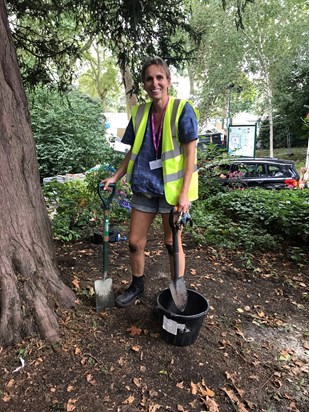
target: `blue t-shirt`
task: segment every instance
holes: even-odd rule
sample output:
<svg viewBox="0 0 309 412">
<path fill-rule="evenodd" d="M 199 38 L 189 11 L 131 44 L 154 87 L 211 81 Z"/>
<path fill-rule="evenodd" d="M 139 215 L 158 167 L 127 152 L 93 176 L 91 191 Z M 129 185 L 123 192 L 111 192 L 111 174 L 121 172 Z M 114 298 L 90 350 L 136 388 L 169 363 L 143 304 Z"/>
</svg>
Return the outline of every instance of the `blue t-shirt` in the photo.
<svg viewBox="0 0 309 412">
<path fill-rule="evenodd" d="M 161 168 L 150 170 L 149 162 L 156 159 L 156 153 L 153 142 L 151 120 L 151 109 L 148 118 L 146 130 L 143 142 L 134 164 L 132 175 L 131 185 L 133 193 L 145 193 L 157 196 L 164 196 L 163 169 Z M 198 139 L 198 128 L 196 116 L 192 106 L 187 102 L 184 107 L 179 120 L 178 129 L 179 139 L 182 145 Z M 128 145 L 133 146 L 135 135 L 131 118 L 121 142 Z M 161 158 L 162 146 L 162 138 L 161 140 L 158 152 L 158 158 Z"/>
</svg>

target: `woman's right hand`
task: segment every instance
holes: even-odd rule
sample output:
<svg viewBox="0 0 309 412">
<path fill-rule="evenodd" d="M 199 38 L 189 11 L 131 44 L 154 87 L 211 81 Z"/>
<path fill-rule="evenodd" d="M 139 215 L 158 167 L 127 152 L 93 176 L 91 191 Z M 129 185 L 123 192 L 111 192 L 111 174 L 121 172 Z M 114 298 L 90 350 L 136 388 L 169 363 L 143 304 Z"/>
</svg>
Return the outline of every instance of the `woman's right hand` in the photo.
<svg viewBox="0 0 309 412">
<path fill-rule="evenodd" d="M 130 149 L 127 153 L 125 157 L 121 163 L 120 167 L 118 169 L 115 173 L 115 174 L 105 179 L 102 179 L 101 183 L 105 185 L 104 186 L 103 190 L 108 190 L 108 187 L 110 183 L 116 184 L 125 174 L 127 170 L 128 165 L 131 155 L 132 149 Z"/>
<path fill-rule="evenodd" d="M 116 184 L 117 182 L 117 178 L 116 180 L 115 176 L 112 176 L 102 180 L 101 183 L 104 184 L 103 190 L 111 190 L 108 188 L 110 184 Z"/>
</svg>

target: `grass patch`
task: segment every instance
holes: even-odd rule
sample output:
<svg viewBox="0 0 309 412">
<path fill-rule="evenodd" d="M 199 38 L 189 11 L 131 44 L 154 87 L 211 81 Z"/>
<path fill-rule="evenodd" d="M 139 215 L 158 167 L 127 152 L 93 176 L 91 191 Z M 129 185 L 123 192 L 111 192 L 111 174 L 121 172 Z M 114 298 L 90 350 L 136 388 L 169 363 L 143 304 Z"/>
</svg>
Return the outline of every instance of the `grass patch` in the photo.
<svg viewBox="0 0 309 412">
<path fill-rule="evenodd" d="M 274 157 L 295 161 L 296 166 L 297 170 L 298 170 L 305 165 L 306 161 L 306 159 L 307 147 L 295 147 L 290 149 L 286 148 L 278 148 L 274 149 Z M 257 149 L 256 152 L 256 157 L 270 157 L 269 154 L 269 149 Z"/>
</svg>

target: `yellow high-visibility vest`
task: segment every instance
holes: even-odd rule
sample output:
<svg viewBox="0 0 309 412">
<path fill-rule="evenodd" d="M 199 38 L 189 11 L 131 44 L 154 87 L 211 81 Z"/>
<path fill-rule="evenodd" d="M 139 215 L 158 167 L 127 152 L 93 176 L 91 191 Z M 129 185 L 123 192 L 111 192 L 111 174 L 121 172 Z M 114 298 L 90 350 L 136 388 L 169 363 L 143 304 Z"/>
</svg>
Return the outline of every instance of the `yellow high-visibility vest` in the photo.
<svg viewBox="0 0 309 412">
<path fill-rule="evenodd" d="M 162 152 L 161 157 L 162 161 L 164 189 L 165 197 L 168 203 L 172 205 L 177 205 L 179 194 L 182 187 L 184 171 L 184 164 L 185 160 L 183 152 L 183 148 L 178 137 L 178 125 L 179 119 L 186 102 L 192 102 L 182 99 L 176 99 L 170 96 L 166 110 L 163 124 L 162 143 Z M 152 102 L 148 102 L 138 106 L 133 106 L 131 111 L 133 127 L 135 132 L 135 138 L 130 159 L 128 165 L 126 178 L 129 183 L 131 181 L 134 164 L 136 158 L 141 148 L 146 130 L 149 113 Z M 190 184 L 188 196 L 190 201 L 198 199 L 198 177 L 197 168 L 196 149 L 195 151 L 195 161 L 194 170 Z M 194 108 L 197 118 L 199 113 Z"/>
</svg>

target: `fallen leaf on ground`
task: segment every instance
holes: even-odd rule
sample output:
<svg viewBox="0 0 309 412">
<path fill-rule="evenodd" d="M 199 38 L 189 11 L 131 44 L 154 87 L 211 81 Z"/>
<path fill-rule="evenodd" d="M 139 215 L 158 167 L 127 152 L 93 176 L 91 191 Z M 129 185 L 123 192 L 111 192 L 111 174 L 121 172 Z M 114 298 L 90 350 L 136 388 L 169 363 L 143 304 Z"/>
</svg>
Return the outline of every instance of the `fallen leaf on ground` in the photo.
<svg viewBox="0 0 309 412">
<path fill-rule="evenodd" d="M 191 389 L 191 394 L 196 395 L 198 391 L 198 388 L 196 384 L 194 384 L 191 380 L 191 385 L 190 383 Z"/>
<path fill-rule="evenodd" d="M 238 399 L 235 393 L 231 390 L 225 387 L 221 388 L 226 394 L 233 404 L 235 403 L 236 404 L 238 408 L 238 412 L 248 412 L 248 411 L 245 407 L 243 403 Z"/>
<path fill-rule="evenodd" d="M 14 379 L 10 379 L 10 380 L 5 386 L 9 388 L 9 387 L 13 387 L 15 383 L 15 380 Z"/>
<path fill-rule="evenodd" d="M 88 292 L 89 296 L 94 296 L 95 294 L 94 288 L 92 287 L 90 287 Z"/>
<path fill-rule="evenodd" d="M 77 399 L 69 399 L 67 404 L 66 407 L 66 411 L 69 412 L 74 411 L 76 408 L 75 404 L 77 401 Z"/>
<path fill-rule="evenodd" d="M 202 397 L 202 401 L 207 407 L 208 412 L 219 412 L 219 406 L 215 401 L 214 399 L 209 399 L 211 398 L 203 399 Z"/>
<path fill-rule="evenodd" d="M 141 405 L 139 406 L 145 407 L 147 403 L 147 397 L 144 395 L 142 395 L 142 397 L 139 404 Z"/>
<path fill-rule="evenodd" d="M 206 387 L 205 389 L 204 389 L 200 387 L 199 389 L 200 393 L 203 397 L 214 397 L 215 395 L 214 391 L 213 391 L 210 389 Z"/>
<path fill-rule="evenodd" d="M 256 375 L 250 375 L 249 378 L 253 380 L 259 381 L 259 377 Z"/>
<path fill-rule="evenodd" d="M 261 318 L 265 317 L 265 313 L 262 311 L 258 311 L 257 313 L 259 317 L 263 317 Z"/>
<path fill-rule="evenodd" d="M 225 374 L 227 378 L 227 379 L 231 380 L 233 386 L 237 393 L 242 397 L 244 396 L 245 392 L 244 390 L 240 389 L 236 386 L 235 375 L 236 374 L 231 374 L 228 372 L 225 373 Z"/>
<path fill-rule="evenodd" d="M 151 412 L 155 412 L 159 410 L 160 408 L 161 410 L 161 405 L 157 404 L 155 404 L 151 403 L 148 408 L 148 411 Z"/>
<path fill-rule="evenodd" d="M 73 286 L 77 289 L 80 289 L 80 280 L 76 278 L 75 277 L 72 281 Z"/>
<path fill-rule="evenodd" d="M 135 325 L 132 325 L 131 327 L 126 330 L 130 333 L 131 336 L 139 336 L 141 333 L 142 331 L 143 330 Z"/>
<path fill-rule="evenodd" d="M 133 378 L 133 382 L 137 387 L 141 387 L 141 379 L 139 378 Z"/>
<path fill-rule="evenodd" d="M 86 377 L 87 382 L 91 384 L 92 385 L 96 385 L 96 382 L 94 378 L 93 380 L 93 376 L 91 374 L 87 374 Z"/>
<path fill-rule="evenodd" d="M 81 353 L 81 349 L 79 347 L 75 347 L 74 354 L 76 355 Z"/>
<path fill-rule="evenodd" d="M 280 355 L 279 360 L 282 361 L 289 361 L 291 358 L 291 354 L 286 350 L 282 350 L 280 353 Z"/>
<path fill-rule="evenodd" d="M 121 403 L 126 404 L 132 404 L 134 400 L 135 399 L 133 395 L 131 395 Z"/>
<path fill-rule="evenodd" d="M 117 362 L 121 367 L 124 366 L 125 362 L 125 359 L 122 357 L 120 357 Z"/>
<path fill-rule="evenodd" d="M 43 359 L 41 358 L 37 358 L 34 364 L 36 366 L 41 365 L 39 364 L 43 363 Z"/>
<path fill-rule="evenodd" d="M 157 397 L 158 396 L 158 392 L 156 390 L 150 389 L 149 392 L 149 396 L 152 397 Z"/>
<path fill-rule="evenodd" d="M 10 401 L 11 397 L 10 395 L 6 394 L 5 393 L 2 399 L 4 403 L 5 401 L 5 403 Z"/>
</svg>

